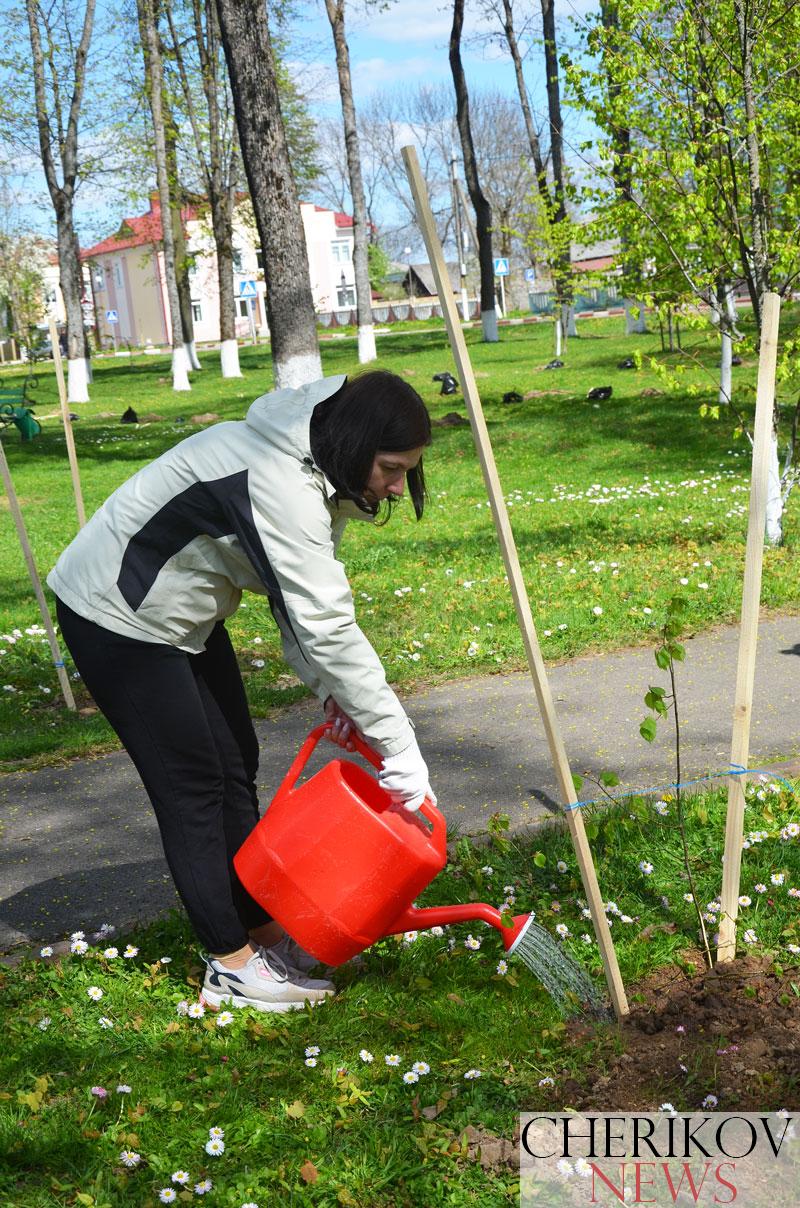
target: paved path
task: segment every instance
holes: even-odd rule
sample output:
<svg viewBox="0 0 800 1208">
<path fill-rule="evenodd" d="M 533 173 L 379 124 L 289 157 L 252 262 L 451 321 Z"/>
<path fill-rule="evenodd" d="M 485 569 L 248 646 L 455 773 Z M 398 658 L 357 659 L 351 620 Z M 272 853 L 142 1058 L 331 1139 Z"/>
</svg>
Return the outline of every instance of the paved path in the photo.
<svg viewBox="0 0 800 1208">
<path fill-rule="evenodd" d="M 107 921 L 119 926 L 152 916 L 176 902 L 150 808 L 128 756 L 121 752 L 56 768 L 0 776 L 0 951 L 27 940 L 50 941 L 80 927 L 88 931 Z M 509 813 L 513 826 L 522 826 L 557 808 L 557 789 L 529 675 L 521 673 L 466 679 L 417 692 L 406 699 L 442 807 L 451 825 L 468 834 L 482 831 L 493 811 Z M 649 684 L 667 682 L 648 648 L 584 657 L 550 668 L 549 678 L 573 772 L 615 770 L 626 787 L 646 788 L 674 779 L 669 727 L 650 746 L 639 737 L 638 726 L 646 712 L 642 697 Z M 725 626 L 687 642 L 687 661 L 679 667 L 679 702 L 682 716 L 684 780 L 728 767 L 739 629 Z M 777 617 L 761 623 L 751 738 L 751 768 L 800 755 L 800 617 Z M 319 708 L 306 702 L 258 724 L 262 753 L 259 790 L 267 803 L 307 730 L 320 719 Z M 588 784 L 583 795 L 596 795 Z"/>
</svg>

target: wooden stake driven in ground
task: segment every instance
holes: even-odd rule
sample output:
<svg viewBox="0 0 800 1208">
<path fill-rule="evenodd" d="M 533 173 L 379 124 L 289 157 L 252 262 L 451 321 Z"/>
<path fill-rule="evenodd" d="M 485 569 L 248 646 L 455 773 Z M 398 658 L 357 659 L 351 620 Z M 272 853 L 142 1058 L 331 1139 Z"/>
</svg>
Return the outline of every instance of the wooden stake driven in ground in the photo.
<svg viewBox="0 0 800 1208">
<path fill-rule="evenodd" d="M 55 320 L 51 317 L 49 321 L 49 330 L 59 394 L 62 419 L 64 426 L 65 436 L 78 518 L 79 528 L 83 527 L 86 522 L 85 510 L 83 500 L 77 459 L 63 372 L 63 368 Z"/>
<path fill-rule="evenodd" d="M 457 367 L 477 449 L 540 710 L 574 848 L 604 968 L 611 1001 L 618 1019 L 628 1014 L 628 1005 L 602 900 L 581 811 L 572 807 L 577 799 L 530 608 L 502 489 L 497 473 L 492 447 L 442 252 L 415 149 L 404 146 L 402 152 L 415 203 L 418 222 L 425 241 L 445 321 L 452 353 Z"/>
<path fill-rule="evenodd" d="M 764 293 L 762 308 L 762 327 L 756 401 L 750 498 L 731 751 L 731 766 L 747 767 L 757 644 L 769 471 L 770 443 L 774 405 L 780 302 L 778 294 Z M 744 776 L 735 774 L 729 781 L 721 903 L 721 915 L 717 961 L 726 964 L 735 958 L 745 800 Z"/>
<path fill-rule="evenodd" d="M 69 709 L 75 710 L 76 706 L 51 617 L 49 612 L 28 538 L 26 529 L 14 487 L 4 449 L 0 438 L 0 471 L 9 501 L 9 505 L 34 591 L 46 631 L 54 664 L 56 668 L 64 700 Z"/>
</svg>

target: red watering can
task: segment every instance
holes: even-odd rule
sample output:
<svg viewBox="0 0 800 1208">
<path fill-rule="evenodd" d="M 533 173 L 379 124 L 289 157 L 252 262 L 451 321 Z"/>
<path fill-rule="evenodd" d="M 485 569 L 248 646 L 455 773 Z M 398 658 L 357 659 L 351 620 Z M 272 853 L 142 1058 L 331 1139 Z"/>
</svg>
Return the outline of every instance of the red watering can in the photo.
<svg viewBox="0 0 800 1208">
<path fill-rule="evenodd" d="M 499 910 L 483 903 L 416 909 L 411 903 L 447 863 L 445 816 L 427 799 L 416 814 L 396 804 L 371 774 L 351 760 L 336 757 L 300 786 L 297 782 L 315 746 L 328 728 L 324 723 L 310 732 L 268 809 L 234 857 L 236 871 L 246 891 L 306 950 L 326 965 L 339 965 L 386 935 L 479 919 L 497 928 L 509 953 L 516 948 L 532 918 L 527 915 L 516 916 L 512 926 L 503 926 Z M 382 767 L 382 758 L 357 736 L 354 740 L 357 751 L 376 768 Z"/>
</svg>

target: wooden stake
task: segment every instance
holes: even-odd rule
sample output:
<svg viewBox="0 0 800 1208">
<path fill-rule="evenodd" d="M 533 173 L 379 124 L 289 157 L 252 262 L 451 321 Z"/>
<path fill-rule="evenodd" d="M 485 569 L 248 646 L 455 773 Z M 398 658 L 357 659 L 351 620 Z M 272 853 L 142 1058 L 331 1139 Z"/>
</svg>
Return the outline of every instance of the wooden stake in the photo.
<svg viewBox="0 0 800 1208">
<path fill-rule="evenodd" d="M 55 320 L 50 316 L 49 327 L 54 363 L 58 386 L 62 417 L 78 518 L 79 528 L 83 527 L 86 522 L 86 518 L 81 488 L 80 478 L 64 378 L 62 361 Z"/>
<path fill-rule="evenodd" d="M 76 706 L 70 683 L 64 666 L 64 662 L 28 539 L 26 529 L 14 487 L 4 449 L 0 438 L 0 469 L 12 514 L 30 577 L 47 634 L 53 660 L 58 676 L 64 700 L 68 708 L 74 711 Z"/>
<path fill-rule="evenodd" d="M 756 399 L 751 486 L 745 563 L 731 751 L 731 764 L 747 768 L 757 643 L 773 415 L 780 307 L 780 297 L 773 292 L 763 295 L 762 326 Z M 721 902 L 721 914 L 717 960 L 721 963 L 731 962 L 735 956 L 745 802 L 744 775 L 734 775 L 729 780 Z"/>
<path fill-rule="evenodd" d="M 618 1019 L 627 1016 L 629 1009 L 601 896 L 581 810 L 570 808 L 577 799 L 532 616 L 510 523 L 478 392 L 442 252 L 415 149 L 407 146 L 402 152 L 416 207 L 417 218 L 425 241 L 447 329 L 450 345 L 458 371 L 482 470 L 540 710 L 574 848 L 604 968 L 611 1000 Z"/>
</svg>

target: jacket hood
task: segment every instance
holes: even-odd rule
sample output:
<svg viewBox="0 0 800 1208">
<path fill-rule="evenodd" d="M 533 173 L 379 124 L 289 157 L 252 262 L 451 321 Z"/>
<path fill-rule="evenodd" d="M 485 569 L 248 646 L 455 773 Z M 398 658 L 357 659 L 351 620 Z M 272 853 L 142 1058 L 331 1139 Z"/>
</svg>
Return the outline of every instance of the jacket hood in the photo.
<svg viewBox="0 0 800 1208">
<path fill-rule="evenodd" d="M 310 383 L 298 388 L 285 388 L 262 395 L 253 402 L 247 412 L 245 422 L 276 448 L 302 461 L 311 457 L 309 427 L 312 414 L 315 407 L 338 392 L 347 380 L 346 375 L 336 375 Z"/>
</svg>

